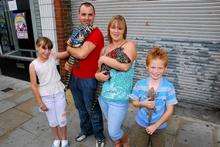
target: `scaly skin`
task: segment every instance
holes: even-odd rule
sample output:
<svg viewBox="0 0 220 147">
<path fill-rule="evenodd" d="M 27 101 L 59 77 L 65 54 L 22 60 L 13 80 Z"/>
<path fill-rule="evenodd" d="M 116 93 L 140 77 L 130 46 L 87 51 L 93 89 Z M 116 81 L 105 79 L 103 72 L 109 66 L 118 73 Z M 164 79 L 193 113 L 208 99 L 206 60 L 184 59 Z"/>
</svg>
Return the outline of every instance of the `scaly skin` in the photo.
<svg viewBox="0 0 220 147">
<path fill-rule="evenodd" d="M 81 25 L 75 29 L 72 34 L 67 43 L 67 45 L 74 48 L 79 47 L 83 44 L 85 39 L 93 29 L 93 26 L 92 25 L 88 26 L 85 26 Z M 65 74 L 63 79 L 62 80 L 64 84 L 65 88 L 65 92 L 67 90 L 70 78 L 71 72 L 67 71 Z M 74 58 L 76 57 L 70 56 L 67 62 L 69 62 L 67 63 L 71 66 L 71 70 L 74 63 L 77 66 L 78 59 Z"/>
</svg>

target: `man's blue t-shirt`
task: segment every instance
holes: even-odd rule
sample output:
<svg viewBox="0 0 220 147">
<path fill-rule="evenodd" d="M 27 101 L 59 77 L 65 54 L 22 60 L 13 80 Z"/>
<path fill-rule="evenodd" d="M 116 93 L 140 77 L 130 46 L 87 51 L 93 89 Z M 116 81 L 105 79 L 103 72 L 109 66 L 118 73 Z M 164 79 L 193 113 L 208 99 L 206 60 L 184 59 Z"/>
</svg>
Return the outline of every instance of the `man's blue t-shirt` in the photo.
<svg viewBox="0 0 220 147">
<path fill-rule="evenodd" d="M 174 87 L 172 83 L 168 81 L 169 80 L 164 77 L 162 77 L 158 88 L 156 91 L 155 106 L 155 110 L 153 114 L 152 113 L 151 124 L 152 124 L 159 120 L 165 112 L 168 105 L 173 105 L 177 104 L 177 101 Z M 134 87 L 132 92 L 133 93 L 128 96 L 132 99 L 135 100 L 143 101 L 147 99 L 148 97 L 148 90 L 150 77 L 146 79 L 138 80 Z M 135 119 L 138 124 L 143 127 L 146 127 L 150 125 L 148 119 L 148 109 L 144 107 L 141 107 L 137 112 Z M 167 123 L 163 123 L 158 129 L 162 129 L 167 127 Z"/>
</svg>

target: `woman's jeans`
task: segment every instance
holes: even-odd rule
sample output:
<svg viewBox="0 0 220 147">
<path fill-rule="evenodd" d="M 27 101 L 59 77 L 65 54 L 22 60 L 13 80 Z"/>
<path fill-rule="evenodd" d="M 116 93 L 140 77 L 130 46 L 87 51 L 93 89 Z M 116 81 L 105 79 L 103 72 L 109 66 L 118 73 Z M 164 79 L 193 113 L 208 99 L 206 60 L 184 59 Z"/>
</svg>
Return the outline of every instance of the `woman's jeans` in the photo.
<svg viewBox="0 0 220 147">
<path fill-rule="evenodd" d="M 106 101 L 103 97 L 99 97 L 99 101 L 102 111 L 104 115 L 107 120 L 108 130 L 108 132 L 110 136 L 113 141 L 116 141 L 122 138 L 124 133 L 123 134 L 122 125 L 124 120 L 126 116 L 128 109 L 128 103 L 123 104 L 125 103 L 120 104 L 116 102 L 110 102 Z"/>
<path fill-rule="evenodd" d="M 95 96 L 97 85 L 97 81 L 95 78 L 87 79 L 82 79 L 77 77 L 71 76 L 70 85 L 74 101 L 76 107 L 79 113 L 81 133 L 88 135 L 94 134 L 97 140 L 98 139 L 104 139 L 103 130 L 103 124 L 102 113 L 99 105 L 97 104 L 94 109 L 95 110 L 91 111 L 92 103 Z"/>
</svg>

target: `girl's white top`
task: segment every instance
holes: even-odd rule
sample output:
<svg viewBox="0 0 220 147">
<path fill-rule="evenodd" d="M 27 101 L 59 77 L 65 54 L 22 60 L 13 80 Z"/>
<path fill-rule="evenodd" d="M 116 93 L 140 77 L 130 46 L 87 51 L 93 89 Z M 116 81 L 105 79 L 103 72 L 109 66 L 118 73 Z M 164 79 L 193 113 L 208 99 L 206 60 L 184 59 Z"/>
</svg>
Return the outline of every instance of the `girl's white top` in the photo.
<svg viewBox="0 0 220 147">
<path fill-rule="evenodd" d="M 60 80 L 61 78 L 59 74 L 57 69 L 56 64 L 55 56 L 53 55 L 51 55 L 47 61 L 43 62 L 42 62 L 37 59 L 33 60 L 31 64 L 34 64 L 34 69 L 35 67 L 36 74 L 39 80 L 39 91 L 41 96 L 43 96 L 55 94 L 59 92 L 64 90 L 65 86 L 64 85 Z"/>
</svg>

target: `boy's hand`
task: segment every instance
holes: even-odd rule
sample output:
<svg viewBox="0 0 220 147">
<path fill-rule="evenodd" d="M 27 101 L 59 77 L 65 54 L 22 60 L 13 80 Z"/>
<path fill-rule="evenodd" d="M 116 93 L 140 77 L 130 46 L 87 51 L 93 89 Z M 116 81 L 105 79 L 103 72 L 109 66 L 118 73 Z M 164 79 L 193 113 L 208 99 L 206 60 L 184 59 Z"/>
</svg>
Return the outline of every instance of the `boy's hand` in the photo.
<svg viewBox="0 0 220 147">
<path fill-rule="evenodd" d="M 142 101 L 141 104 L 142 106 L 147 108 L 148 109 L 154 109 L 155 107 L 155 101 L 151 101 L 145 100 L 146 101 Z"/>
<path fill-rule="evenodd" d="M 129 99 L 133 106 L 136 107 L 141 107 L 141 105 L 139 101 L 137 100 Z"/>
<path fill-rule="evenodd" d="M 151 135 L 154 133 L 157 128 L 156 124 L 153 124 L 147 127 L 145 128 L 147 129 L 145 129 L 148 134 Z"/>
</svg>

